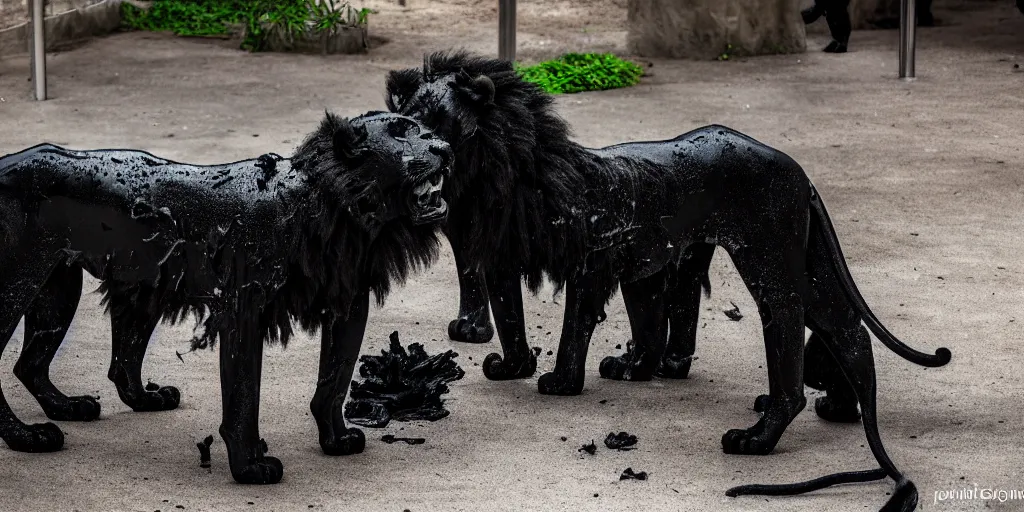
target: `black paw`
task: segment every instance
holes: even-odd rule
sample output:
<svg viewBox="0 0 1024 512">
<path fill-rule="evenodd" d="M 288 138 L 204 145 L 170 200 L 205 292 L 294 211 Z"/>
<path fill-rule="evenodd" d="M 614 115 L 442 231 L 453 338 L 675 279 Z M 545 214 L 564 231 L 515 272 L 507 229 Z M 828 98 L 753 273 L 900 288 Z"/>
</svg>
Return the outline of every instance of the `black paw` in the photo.
<svg viewBox="0 0 1024 512">
<path fill-rule="evenodd" d="M 601 378 L 615 380 L 638 381 L 650 381 L 653 377 L 653 372 L 642 371 L 625 356 L 609 356 L 602 360 L 599 370 Z"/>
<path fill-rule="evenodd" d="M 347 428 L 341 436 L 336 436 L 332 439 L 321 439 L 321 446 L 324 453 L 331 456 L 340 456 L 357 454 L 363 452 L 365 447 L 365 438 L 364 434 L 360 429 L 354 428 Z"/>
<path fill-rule="evenodd" d="M 754 411 L 760 413 L 764 413 L 769 407 L 771 403 L 771 397 L 768 395 L 759 395 L 755 400 L 753 408 Z"/>
<path fill-rule="evenodd" d="M 723 435 L 722 441 L 723 451 L 728 454 L 751 455 L 765 455 L 770 454 L 773 450 L 777 441 L 769 439 L 759 429 L 754 428 L 750 429 L 734 429 L 730 430 Z"/>
<path fill-rule="evenodd" d="M 815 411 L 818 416 L 823 419 L 830 422 L 845 423 L 857 423 L 860 419 L 860 414 L 856 401 L 852 402 L 841 400 L 834 400 L 827 396 L 817 398 L 815 402 Z"/>
<path fill-rule="evenodd" d="M 268 456 L 258 458 L 255 462 L 246 465 L 237 469 L 233 467 L 231 468 L 232 476 L 238 483 L 245 484 L 261 485 L 276 484 L 282 479 L 283 473 L 283 466 L 280 460 L 274 457 Z"/>
<path fill-rule="evenodd" d="M 540 393 L 546 395 L 569 396 L 573 396 L 581 394 L 584 384 L 582 378 L 577 382 L 570 381 L 560 378 L 554 373 L 546 373 L 539 378 L 538 383 L 538 388 Z"/>
<path fill-rule="evenodd" d="M 30 453 L 41 453 L 58 451 L 64 446 L 64 435 L 57 425 L 49 423 L 28 425 L 23 428 L 19 428 L 13 431 L 3 432 L 3 439 L 11 450 Z"/>
<path fill-rule="evenodd" d="M 662 378 L 675 379 L 687 379 L 691 364 L 694 358 L 691 356 L 671 356 L 665 355 L 655 371 L 655 375 Z"/>
<path fill-rule="evenodd" d="M 483 372 L 486 378 L 490 380 L 509 380 L 525 378 L 532 376 L 535 372 L 537 363 L 535 354 L 531 351 L 525 359 L 521 360 L 503 360 L 502 356 L 496 353 L 489 354 L 484 361 L 483 368 Z"/>
<path fill-rule="evenodd" d="M 847 47 L 847 43 L 843 43 L 838 41 L 832 40 L 823 50 L 824 52 L 829 53 L 846 53 L 848 49 Z"/>
<path fill-rule="evenodd" d="M 820 10 L 813 7 L 801 10 L 801 14 L 804 24 L 810 24 L 816 21 L 823 15 L 823 11 Z"/>
<path fill-rule="evenodd" d="M 146 391 L 124 400 L 125 404 L 132 408 L 136 412 L 151 412 L 166 411 L 176 409 L 180 403 L 180 392 L 176 387 L 170 386 L 160 387 L 155 391 Z"/>
<path fill-rule="evenodd" d="M 482 325 L 474 324 L 470 319 L 464 318 L 460 318 L 450 322 L 448 328 L 448 335 L 451 340 L 455 341 L 471 343 L 487 343 L 494 337 L 494 330 L 489 321 L 485 321 Z"/>
<path fill-rule="evenodd" d="M 74 397 L 69 397 L 58 407 L 49 407 L 43 410 L 48 418 L 55 421 L 92 421 L 99 418 L 101 410 L 101 406 L 95 397 L 87 396 L 76 396 Z"/>
</svg>

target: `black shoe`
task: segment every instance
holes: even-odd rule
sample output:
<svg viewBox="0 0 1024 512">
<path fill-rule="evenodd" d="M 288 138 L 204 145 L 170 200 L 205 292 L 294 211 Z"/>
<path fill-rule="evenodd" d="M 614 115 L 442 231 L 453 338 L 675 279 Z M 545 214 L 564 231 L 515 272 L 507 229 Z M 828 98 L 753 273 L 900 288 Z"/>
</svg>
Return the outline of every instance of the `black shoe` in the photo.
<svg viewBox="0 0 1024 512">
<path fill-rule="evenodd" d="M 833 40 L 823 49 L 824 52 L 829 53 L 846 53 L 848 48 L 846 43 Z"/>
</svg>

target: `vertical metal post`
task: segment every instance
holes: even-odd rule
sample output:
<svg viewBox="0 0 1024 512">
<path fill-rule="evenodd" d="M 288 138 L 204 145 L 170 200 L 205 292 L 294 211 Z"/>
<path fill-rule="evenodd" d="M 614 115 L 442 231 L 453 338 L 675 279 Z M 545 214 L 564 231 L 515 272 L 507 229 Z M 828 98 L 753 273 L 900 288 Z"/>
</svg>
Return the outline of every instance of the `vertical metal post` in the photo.
<svg viewBox="0 0 1024 512">
<path fill-rule="evenodd" d="M 44 0 L 32 0 L 32 36 L 33 40 L 32 57 L 33 81 L 36 100 L 42 101 L 47 99 L 46 74 L 45 33 L 45 25 Z"/>
<path fill-rule="evenodd" d="M 516 48 L 516 0 L 499 0 L 499 18 L 498 22 L 499 28 L 498 54 L 500 59 L 511 61 L 515 62 Z"/>
<path fill-rule="evenodd" d="M 915 78 L 915 57 L 916 35 L 916 4 L 915 0 L 901 0 L 900 27 L 899 72 L 900 79 L 911 79 Z"/>
</svg>

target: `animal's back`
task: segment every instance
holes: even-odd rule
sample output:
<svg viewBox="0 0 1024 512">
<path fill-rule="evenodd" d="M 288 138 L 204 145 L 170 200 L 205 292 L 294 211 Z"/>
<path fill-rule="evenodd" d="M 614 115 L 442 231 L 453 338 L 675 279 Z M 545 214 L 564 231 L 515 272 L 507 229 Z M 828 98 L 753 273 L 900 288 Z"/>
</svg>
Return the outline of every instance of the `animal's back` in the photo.
<svg viewBox="0 0 1024 512">
<path fill-rule="evenodd" d="M 737 174 L 750 175 L 778 172 L 804 174 L 799 165 L 788 155 L 736 130 L 720 125 L 710 125 L 698 128 L 668 140 L 630 142 L 589 150 L 604 157 L 622 157 L 673 173 L 686 173 L 690 175 L 724 172 L 734 178 Z"/>
</svg>

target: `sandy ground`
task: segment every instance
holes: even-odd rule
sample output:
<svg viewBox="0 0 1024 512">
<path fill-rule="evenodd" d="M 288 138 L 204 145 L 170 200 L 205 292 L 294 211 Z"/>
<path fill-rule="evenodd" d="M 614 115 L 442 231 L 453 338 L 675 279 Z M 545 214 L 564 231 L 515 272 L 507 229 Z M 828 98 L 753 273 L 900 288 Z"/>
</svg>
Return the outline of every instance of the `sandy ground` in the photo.
<svg viewBox="0 0 1024 512">
<path fill-rule="evenodd" d="M 175 412 L 136 414 L 120 403 L 106 375 L 110 331 L 94 293 L 86 293 L 69 339 L 53 367 L 54 379 L 68 394 L 100 394 L 104 408 L 100 422 L 62 424 L 68 443 L 60 453 L 33 455 L 0 449 L 0 510 L 432 510 L 761 510 L 778 511 L 877 510 L 891 484 L 848 486 L 794 498 L 725 498 L 724 489 L 740 483 L 795 481 L 830 472 L 874 467 L 860 427 L 822 423 L 809 409 L 799 416 L 770 457 L 727 456 L 719 448 L 723 431 L 755 422 L 752 400 L 766 389 L 764 351 L 754 306 L 731 265 L 720 251 L 713 266 L 714 295 L 702 311 L 697 360 L 689 380 L 623 384 L 597 378 L 597 363 L 628 338 L 628 323 L 618 296 L 595 333 L 585 394 L 561 399 L 537 395 L 535 379 L 500 383 L 485 380 L 476 364 L 498 345 L 472 346 L 447 342 L 444 328 L 457 308 L 457 284 L 451 255 L 398 291 L 383 309 L 372 311 L 363 353 L 386 347 L 388 332 L 398 329 L 406 343 L 423 341 L 431 352 L 455 347 L 468 375 L 452 387 L 449 419 L 368 431 L 365 453 L 339 459 L 321 455 L 307 405 L 314 387 L 318 343 L 305 336 L 266 354 L 261 432 L 286 467 L 284 483 L 270 487 L 243 487 L 231 481 L 221 440 L 214 445 L 212 473 L 199 468 L 195 442 L 218 428 L 220 403 L 215 353 L 175 357 L 190 335 L 190 325 L 160 327 L 147 360 L 144 377 L 181 387 L 184 402 Z M 937 10 L 948 25 L 920 32 L 917 82 L 896 81 L 896 32 L 855 32 L 852 53 L 838 56 L 819 53 L 719 62 L 655 62 L 641 85 L 629 89 L 559 98 L 559 107 L 585 145 L 671 137 L 700 125 L 722 122 L 781 149 L 802 163 L 826 200 L 861 290 L 882 320 L 905 341 L 919 348 L 951 347 L 955 359 L 947 368 L 926 370 L 912 366 L 876 343 L 882 434 L 895 461 L 919 485 L 924 510 L 1022 510 L 1024 503 L 965 501 L 932 504 L 935 491 L 968 486 L 1024 489 L 1020 424 L 1024 393 L 1020 333 L 1024 312 L 1022 185 L 1024 165 L 1024 74 L 1012 69 L 1024 53 L 1024 18 L 1009 3 L 974 2 L 974 10 Z M 288 153 L 328 108 L 350 115 L 383 107 L 382 79 L 388 69 L 419 64 L 421 51 L 456 46 L 494 52 L 494 11 L 462 20 L 486 1 L 448 4 L 411 0 L 409 9 L 386 5 L 376 19 L 376 33 L 392 40 L 366 56 L 312 57 L 244 53 L 212 43 L 141 33 L 115 35 L 49 58 L 51 102 L 30 102 L 26 58 L 0 60 L 0 154 L 46 141 L 78 148 L 129 147 L 196 163 L 228 162 L 270 151 Z M 550 10 L 537 0 L 522 2 L 524 58 L 590 45 L 622 49 L 624 10 L 601 10 L 584 2 L 559 2 Z M 561 310 L 547 292 L 525 302 L 531 342 L 546 351 L 556 348 Z M 0 375 L 12 405 L 24 421 L 46 421 L 36 403 L 10 374 L 21 344 L 14 340 L 0 362 Z M 638 450 L 581 456 L 576 448 L 613 430 L 638 434 Z M 379 436 L 400 432 L 427 438 L 425 446 L 385 445 Z M 651 473 L 648 482 L 617 481 L 626 466 Z M 747 316 L 734 323 L 721 314 L 732 300 Z M 820 48 L 827 38 L 812 34 L 809 47 Z M 540 356 L 541 371 L 551 369 L 554 357 Z"/>
</svg>

